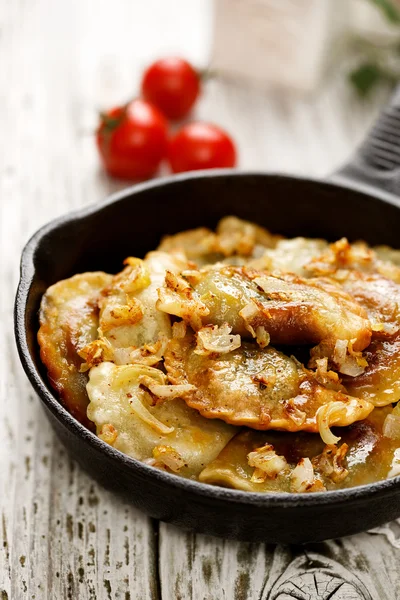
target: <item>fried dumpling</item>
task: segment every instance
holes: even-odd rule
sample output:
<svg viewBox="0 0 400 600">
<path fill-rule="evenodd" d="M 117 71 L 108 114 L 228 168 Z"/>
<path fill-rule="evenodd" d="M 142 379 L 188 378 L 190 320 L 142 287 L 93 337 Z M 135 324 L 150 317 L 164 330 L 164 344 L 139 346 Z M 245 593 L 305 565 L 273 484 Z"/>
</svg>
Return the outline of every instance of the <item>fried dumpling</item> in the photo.
<svg viewBox="0 0 400 600">
<path fill-rule="evenodd" d="M 400 267 L 400 250 L 391 248 L 389 246 L 381 245 L 373 248 L 375 253 L 380 260 L 387 263 L 391 263 L 396 266 Z"/>
<path fill-rule="evenodd" d="M 99 338 L 81 351 L 81 356 L 85 358 L 88 368 L 104 361 L 113 361 L 119 364 L 128 364 L 134 362 L 143 362 L 150 365 L 160 362 L 165 344 L 171 334 L 170 318 L 164 313 L 156 310 L 157 290 L 163 283 L 166 271 L 179 272 L 187 266 L 187 262 L 179 255 L 155 251 L 147 254 L 144 260 L 131 257 L 125 260 L 126 265 L 122 272 L 114 276 L 111 283 L 103 292 L 99 300 L 100 313 L 99 322 Z"/>
<path fill-rule="evenodd" d="M 354 271 L 350 271 L 341 276 L 341 284 L 344 290 L 350 293 L 353 298 L 366 310 L 372 326 L 372 338 L 387 338 L 397 333 L 400 329 L 400 285 L 396 284 L 394 281 L 379 274 L 365 274 Z"/>
<path fill-rule="evenodd" d="M 356 377 L 343 376 L 343 383 L 348 391 L 352 396 L 364 399 L 376 406 L 385 406 L 400 400 L 400 335 L 397 334 L 387 339 L 373 339 L 370 345 L 363 353 L 368 364 L 363 373 Z"/>
<path fill-rule="evenodd" d="M 161 286 L 167 270 L 171 272 L 179 272 L 187 266 L 186 262 L 181 258 L 161 252 L 150 252 L 143 261 L 132 257 L 126 260 L 127 265 L 123 271 L 115 276 L 111 285 L 104 295 L 100 302 L 100 330 L 114 347 L 137 347 L 156 342 L 159 334 L 170 335 L 170 321 L 166 316 L 155 309 L 155 305 L 157 298 L 157 288 Z"/>
<path fill-rule="evenodd" d="M 166 377 L 160 370 L 142 365 L 133 365 L 119 366 L 109 362 L 105 362 L 91 369 L 87 389 L 90 400 L 88 416 L 95 423 L 98 436 L 120 451 L 134 458 L 168 471 L 178 473 L 185 477 L 195 477 L 210 462 L 215 458 L 237 430 L 222 421 L 205 419 L 196 411 L 187 406 L 179 397 L 185 389 L 180 386 L 167 385 Z"/>
<path fill-rule="evenodd" d="M 344 289 L 348 290 L 357 301 L 367 310 L 373 328 L 371 344 L 362 352 L 367 364 L 363 373 L 355 377 L 344 376 L 343 382 L 351 395 L 365 399 L 377 406 L 384 406 L 400 400 L 400 286 L 390 279 L 377 274 L 365 274 L 357 272 L 348 272 L 342 282 Z"/>
<path fill-rule="evenodd" d="M 375 409 L 364 421 L 355 423 L 347 428 L 338 430 L 341 437 L 341 444 L 326 446 L 318 436 L 306 433 L 291 434 L 271 431 L 265 432 L 258 432 L 245 429 L 238 433 L 224 448 L 215 460 L 208 465 L 199 475 L 199 480 L 205 483 L 247 491 L 258 492 L 308 492 L 351 487 L 370 483 L 393 475 L 393 465 L 396 461 L 398 441 L 383 436 L 382 429 L 388 409 Z M 275 456 L 280 459 L 277 466 Z M 292 475 L 297 466 L 297 474 Z"/>
<path fill-rule="evenodd" d="M 335 424 L 345 425 L 366 417 L 373 410 L 373 405 L 363 400 L 350 398 L 342 388 L 331 389 L 320 384 L 312 373 L 304 369 L 292 358 L 269 346 L 261 350 L 255 343 L 242 343 L 241 347 L 225 353 L 205 355 L 196 345 L 195 336 L 188 334 L 183 338 L 174 338 L 168 344 L 165 354 L 164 364 L 170 381 L 176 385 L 193 385 L 192 389 L 182 395 L 187 404 L 209 418 L 218 418 L 235 425 L 244 425 L 261 430 L 274 429 L 292 431 L 302 430 L 316 432 L 325 430 L 329 432 L 329 427 Z M 331 411 L 318 417 L 319 409 L 331 407 Z"/>
<path fill-rule="evenodd" d="M 62 401 L 68 409 L 79 421 L 87 426 L 91 425 L 86 416 L 86 408 L 88 404 L 88 399 L 86 391 L 87 375 L 79 371 L 84 360 L 77 353 L 97 337 L 98 317 L 99 312 L 97 302 L 101 290 L 111 283 L 112 276 L 101 272 L 95 272 L 76 275 L 68 279 L 59 282 L 48 288 L 42 299 L 39 318 L 40 324 L 38 335 L 41 359 L 47 368 L 49 380 L 58 393 Z"/>
<path fill-rule="evenodd" d="M 258 432 L 245 429 L 240 432 L 228 443 L 215 460 L 208 464 L 199 476 L 199 480 L 204 483 L 246 491 L 257 492 L 291 492 L 291 475 L 297 463 L 323 451 L 324 444 L 319 437 L 311 434 L 289 434 L 274 432 Z M 301 491 L 324 491 L 325 487 L 321 479 L 317 477 L 311 464 L 306 463 L 304 467 L 311 466 L 309 488 Z M 267 467 L 267 472 L 260 468 L 263 463 L 249 460 L 249 455 L 258 453 Z M 271 474 L 270 467 L 271 461 L 276 461 L 277 456 L 280 460 L 281 471 L 276 472 L 276 468 Z M 252 466 L 259 463 L 259 467 Z"/>
<path fill-rule="evenodd" d="M 274 247 L 281 236 L 274 235 L 261 226 L 233 216 L 228 216 L 220 220 L 215 232 L 203 227 L 182 232 L 169 236 L 164 237 L 157 249 L 164 252 L 182 252 L 190 260 L 195 262 L 199 266 L 215 263 L 233 257 L 240 257 L 244 260 L 262 255 L 265 249 Z"/>
<path fill-rule="evenodd" d="M 264 248 L 274 248 L 282 236 L 272 234 L 266 229 L 254 223 L 232 216 L 227 216 L 220 220 L 216 229 L 216 238 L 214 246 L 215 250 L 221 252 L 224 256 L 239 255 L 249 257 L 259 255 Z"/>
<path fill-rule="evenodd" d="M 285 239 L 279 240 L 274 248 L 269 248 L 265 250 L 261 257 L 252 260 L 248 262 L 248 266 L 258 269 L 265 270 L 272 272 L 277 271 L 293 273 L 305 277 L 310 276 L 305 266 L 313 259 L 321 255 L 328 246 L 326 240 L 297 237 L 292 239 Z"/>
<path fill-rule="evenodd" d="M 169 253 L 180 252 L 184 254 L 186 258 L 197 263 L 214 262 L 218 260 L 221 256 L 219 255 L 214 257 L 213 245 L 215 237 L 215 233 L 209 229 L 204 227 L 184 231 L 173 235 L 165 236 L 161 241 L 157 250 L 163 252 Z"/>
<path fill-rule="evenodd" d="M 222 325 L 228 323 L 234 334 L 239 334 L 244 337 L 258 337 L 257 329 L 262 328 L 269 336 L 272 344 L 318 344 L 323 341 L 329 341 L 333 348 L 336 339 L 353 340 L 354 350 L 361 350 L 367 346 L 371 338 L 371 328 L 365 310 L 336 284 L 317 279 L 306 280 L 293 276 L 281 277 L 269 275 L 250 269 L 227 266 L 218 266 L 202 270 L 191 277 L 192 287 L 187 281 L 167 279 L 165 288 L 159 291 L 159 309 L 184 318 L 195 330 L 206 324 Z"/>
</svg>

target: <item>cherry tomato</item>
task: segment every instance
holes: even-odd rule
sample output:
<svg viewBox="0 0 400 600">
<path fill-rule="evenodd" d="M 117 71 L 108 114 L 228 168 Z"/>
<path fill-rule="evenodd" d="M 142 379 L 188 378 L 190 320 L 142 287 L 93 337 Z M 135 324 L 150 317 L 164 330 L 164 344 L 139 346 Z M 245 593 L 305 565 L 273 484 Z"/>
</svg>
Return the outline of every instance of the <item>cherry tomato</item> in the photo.
<svg viewBox="0 0 400 600">
<path fill-rule="evenodd" d="M 115 108 L 101 115 L 99 126 L 96 133 L 98 147 L 102 161 L 108 173 L 115 177 L 127 179 L 143 179 L 151 177 L 157 170 L 161 161 L 166 155 L 168 143 L 167 121 L 157 108 L 140 99 L 135 99 L 125 106 Z"/>
<path fill-rule="evenodd" d="M 184 117 L 189 113 L 200 93 L 200 78 L 198 72 L 186 61 L 180 58 L 175 58 L 171 57 L 162 59 L 155 62 L 145 71 L 141 85 L 143 97 L 155 105 L 170 119 L 180 119 Z"/>
<path fill-rule="evenodd" d="M 168 159 L 171 169 L 175 173 L 192 170 L 218 168 L 225 168 L 234 167 L 236 163 L 236 151 L 235 146 L 231 138 L 221 129 L 211 124 L 200 122 L 194 122 L 183 126 L 171 140 L 169 144 L 168 155 Z"/>
</svg>

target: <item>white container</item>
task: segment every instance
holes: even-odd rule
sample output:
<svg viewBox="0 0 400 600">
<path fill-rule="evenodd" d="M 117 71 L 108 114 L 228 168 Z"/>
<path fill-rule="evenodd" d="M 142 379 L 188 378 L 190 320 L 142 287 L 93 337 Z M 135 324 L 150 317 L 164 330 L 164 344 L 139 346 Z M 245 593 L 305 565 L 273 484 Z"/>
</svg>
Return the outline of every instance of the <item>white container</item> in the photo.
<svg viewBox="0 0 400 600">
<path fill-rule="evenodd" d="M 286 88 L 300 92 L 311 92 L 318 84 L 330 49 L 336 37 L 343 27 L 348 17 L 349 0 L 269 0 L 214 0 L 214 29 L 212 59 L 212 68 L 226 76 L 234 77 L 252 84 L 276 88 Z"/>
</svg>

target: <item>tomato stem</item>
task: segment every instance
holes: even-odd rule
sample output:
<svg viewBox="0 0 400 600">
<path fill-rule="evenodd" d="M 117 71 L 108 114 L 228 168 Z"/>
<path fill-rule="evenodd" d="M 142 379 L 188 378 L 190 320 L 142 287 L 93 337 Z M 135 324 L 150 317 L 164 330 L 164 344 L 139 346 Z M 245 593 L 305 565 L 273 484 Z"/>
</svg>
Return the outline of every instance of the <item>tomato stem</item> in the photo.
<svg viewBox="0 0 400 600">
<path fill-rule="evenodd" d="M 104 112 L 100 112 L 99 114 L 99 118 L 106 128 L 110 130 L 114 129 L 119 125 L 121 121 L 121 117 L 111 117 L 105 113 Z"/>
<path fill-rule="evenodd" d="M 100 111 L 99 116 L 101 122 L 104 126 L 106 132 L 110 133 L 120 125 L 124 119 L 126 115 L 126 111 L 129 103 L 127 103 L 119 108 L 121 108 L 120 112 L 117 116 L 111 115 L 105 112 Z"/>
<path fill-rule="evenodd" d="M 211 66 L 210 65 L 206 67 L 206 68 L 198 70 L 198 75 L 202 82 L 205 82 L 211 79 L 217 78 L 219 74 L 217 70 L 211 68 Z"/>
</svg>

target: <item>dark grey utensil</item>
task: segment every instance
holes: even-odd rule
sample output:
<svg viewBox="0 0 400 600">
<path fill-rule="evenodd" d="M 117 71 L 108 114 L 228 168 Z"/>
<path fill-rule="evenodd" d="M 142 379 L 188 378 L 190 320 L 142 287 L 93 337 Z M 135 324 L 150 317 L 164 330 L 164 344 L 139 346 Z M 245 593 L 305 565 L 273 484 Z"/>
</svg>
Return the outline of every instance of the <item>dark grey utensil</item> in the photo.
<svg viewBox="0 0 400 600">
<path fill-rule="evenodd" d="M 75 273 L 91 270 L 118 271 L 126 255 L 142 255 L 156 246 L 161 236 L 201 225 L 213 227 L 221 217 L 231 214 L 254 221 L 274 231 L 290 236 L 300 235 L 325 237 L 332 240 L 345 236 L 352 240 L 363 238 L 371 244 L 381 243 L 400 248 L 400 205 L 397 195 L 400 188 L 400 111 L 395 97 L 393 104 L 386 109 L 352 161 L 326 182 L 276 175 L 229 171 L 198 172 L 159 180 L 129 188 L 101 203 L 67 215 L 50 223 L 38 231 L 27 244 L 22 254 L 21 275 L 15 306 L 15 334 L 21 361 L 28 377 L 43 403 L 46 415 L 70 454 L 101 484 L 129 497 L 132 503 L 151 516 L 204 533 L 249 540 L 288 543 L 315 541 L 356 533 L 400 516 L 400 477 L 356 488 L 318 494 L 255 494 L 209 486 L 158 471 L 116 451 L 83 427 L 62 407 L 47 381 L 45 370 L 40 360 L 36 338 L 38 327 L 38 312 L 41 296 L 48 286 Z"/>
</svg>

